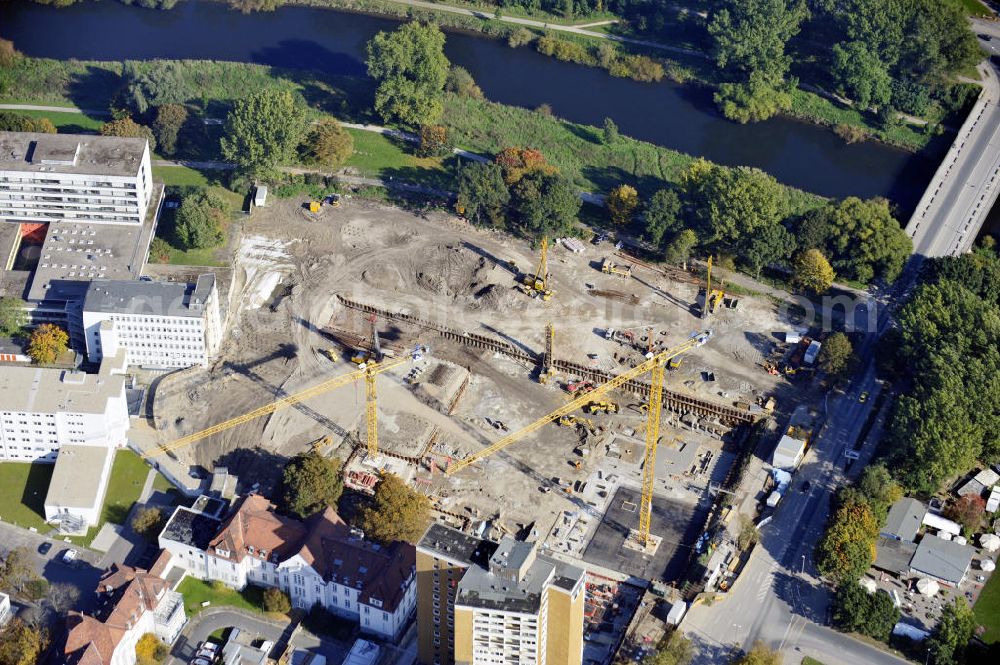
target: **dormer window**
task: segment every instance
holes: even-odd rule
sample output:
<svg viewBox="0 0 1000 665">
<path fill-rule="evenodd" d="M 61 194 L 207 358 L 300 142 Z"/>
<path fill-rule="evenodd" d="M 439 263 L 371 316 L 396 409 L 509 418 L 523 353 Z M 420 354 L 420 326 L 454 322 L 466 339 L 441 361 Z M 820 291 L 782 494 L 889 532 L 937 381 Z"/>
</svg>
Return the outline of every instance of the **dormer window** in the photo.
<svg viewBox="0 0 1000 665">
<path fill-rule="evenodd" d="M 215 553 L 220 556 L 227 558 L 230 556 L 230 552 L 227 550 L 217 547 L 215 549 Z"/>
<path fill-rule="evenodd" d="M 250 545 L 246 547 L 248 548 L 247 549 L 250 554 L 254 554 L 255 553 L 255 549 L 254 546 Z"/>
</svg>

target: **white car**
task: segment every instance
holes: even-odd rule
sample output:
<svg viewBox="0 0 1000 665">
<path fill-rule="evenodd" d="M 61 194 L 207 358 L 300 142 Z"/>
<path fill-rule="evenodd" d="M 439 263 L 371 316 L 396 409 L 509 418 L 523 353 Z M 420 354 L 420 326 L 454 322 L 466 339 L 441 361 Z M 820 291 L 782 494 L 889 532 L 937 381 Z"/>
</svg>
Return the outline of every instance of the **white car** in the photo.
<svg viewBox="0 0 1000 665">
<path fill-rule="evenodd" d="M 78 555 L 78 551 L 75 549 L 68 549 L 63 555 L 62 559 L 65 564 L 72 564 L 76 559 Z"/>
</svg>

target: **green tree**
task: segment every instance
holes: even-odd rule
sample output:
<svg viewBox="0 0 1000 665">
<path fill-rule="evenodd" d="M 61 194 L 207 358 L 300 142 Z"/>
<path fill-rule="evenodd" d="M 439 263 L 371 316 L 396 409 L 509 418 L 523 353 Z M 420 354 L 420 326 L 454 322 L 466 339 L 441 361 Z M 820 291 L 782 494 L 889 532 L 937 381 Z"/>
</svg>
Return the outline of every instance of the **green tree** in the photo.
<svg viewBox="0 0 1000 665">
<path fill-rule="evenodd" d="M 603 123 L 603 129 L 602 131 L 604 144 L 609 146 L 617 143 L 620 137 L 618 125 L 609 117 L 605 117 Z"/>
<path fill-rule="evenodd" d="M 389 544 L 396 541 L 416 542 L 426 529 L 430 519 L 430 503 L 426 496 L 410 488 L 396 475 L 385 472 L 376 486 L 373 505 L 369 506 L 362 510 L 360 517 L 360 525 L 367 536 L 385 544 Z"/>
<path fill-rule="evenodd" d="M 465 166 L 459 174 L 456 210 L 474 223 L 482 225 L 490 225 L 501 227 L 505 224 L 507 206 L 510 200 L 510 192 L 504 179 L 502 169 L 499 165 L 491 163 L 485 164 L 476 162 Z"/>
<path fill-rule="evenodd" d="M 642 665 L 689 665 L 693 658 L 694 650 L 691 640 L 686 637 L 677 629 L 671 631 L 658 642 L 655 653 L 647 656 L 642 660 Z"/>
<path fill-rule="evenodd" d="M 760 228 L 778 223 L 789 213 L 788 191 L 771 176 L 758 169 L 743 167 L 732 169 L 712 164 L 702 159 L 697 159 L 681 177 L 685 205 L 692 211 L 691 216 L 702 242 L 714 248 L 736 253 L 742 241 Z"/>
<path fill-rule="evenodd" d="M 150 243 L 149 252 L 149 260 L 156 263 L 168 263 L 171 255 L 171 247 L 167 241 L 159 237 L 154 237 Z"/>
<path fill-rule="evenodd" d="M 39 364 L 53 364 L 59 356 L 67 351 L 69 339 L 68 334 L 59 326 L 47 323 L 42 323 L 31 333 L 27 352 L 32 361 Z"/>
<path fill-rule="evenodd" d="M 655 245 L 660 246 L 668 233 L 674 233 L 679 230 L 681 206 L 680 198 L 673 189 L 662 189 L 655 192 L 647 204 L 643 216 L 645 224 L 645 236 Z"/>
<path fill-rule="evenodd" d="M 817 546 L 815 556 L 817 566 L 821 574 L 839 583 L 857 581 L 865 572 L 874 560 L 875 554 L 875 542 L 878 535 L 879 525 L 867 503 L 855 500 L 849 500 L 842 503 L 832 515 L 827 529 Z"/>
<path fill-rule="evenodd" d="M 668 263 L 679 265 L 683 265 L 687 263 L 693 250 L 698 244 L 698 238 L 694 231 L 690 229 L 681 229 L 672 239 L 668 244 L 665 250 L 664 260 Z"/>
<path fill-rule="evenodd" d="M 933 657 L 933 664 L 938 665 L 960 665 L 965 662 L 965 657 L 969 642 L 973 636 L 977 624 L 971 608 L 967 604 L 965 598 L 958 596 L 949 604 L 942 609 L 939 621 L 926 644 Z"/>
<path fill-rule="evenodd" d="M 153 506 L 147 506 L 139 509 L 136 513 L 131 522 L 131 526 L 134 531 L 148 540 L 155 541 L 158 537 L 160 532 L 165 524 L 164 516 L 160 508 Z"/>
<path fill-rule="evenodd" d="M 838 87 L 838 92 L 851 99 L 863 110 L 872 106 L 880 107 L 889 103 L 892 91 L 892 80 L 885 66 L 873 52 L 862 42 L 854 41 L 833 46 L 833 75 Z"/>
<path fill-rule="evenodd" d="M 175 224 L 175 234 L 180 245 L 186 249 L 214 247 L 224 239 L 223 226 L 228 217 L 228 207 L 224 199 L 210 192 L 202 190 L 185 197 L 177 210 Z"/>
<path fill-rule="evenodd" d="M 221 153 L 226 160 L 236 163 L 242 172 L 260 177 L 273 176 L 278 166 L 292 161 L 307 129 L 307 121 L 304 106 L 289 91 L 261 90 L 236 101 L 226 119 L 224 135 L 220 141 Z"/>
<path fill-rule="evenodd" d="M 837 587 L 833 603 L 833 621 L 838 628 L 847 632 L 857 632 L 882 641 L 888 641 L 891 632 L 901 615 L 888 593 L 881 591 L 870 593 L 860 586 L 857 581 L 852 580 L 841 584 Z"/>
<path fill-rule="evenodd" d="M 418 149 L 417 152 L 420 157 L 445 157 L 452 154 L 453 147 L 450 141 L 447 127 L 440 125 L 424 125 L 420 128 Z"/>
<path fill-rule="evenodd" d="M 621 184 L 612 190 L 607 197 L 605 204 L 612 222 L 617 226 L 625 226 L 631 223 L 635 211 L 639 204 L 638 191 L 633 187 L 626 184 Z"/>
<path fill-rule="evenodd" d="M 759 73 L 752 73 L 747 81 L 721 83 L 713 98 L 725 118 L 744 124 L 766 120 L 781 112 L 790 110 L 792 105 L 792 97 L 784 87 L 776 88 L 768 84 Z"/>
<path fill-rule="evenodd" d="M 340 460 L 336 458 L 326 458 L 314 450 L 294 457 L 286 466 L 283 472 L 282 508 L 286 512 L 297 516 L 303 519 L 330 506 L 335 506 L 343 491 Z"/>
<path fill-rule="evenodd" d="M 375 96 L 375 109 L 386 122 L 396 122 L 413 127 L 437 123 L 443 112 L 443 93 L 449 70 L 449 63 L 444 53 L 445 36 L 436 25 L 410 22 L 391 33 L 379 32 L 368 44 L 368 73 L 378 84 Z"/>
<path fill-rule="evenodd" d="M 794 285 L 805 291 L 820 294 L 825 293 L 832 285 L 835 275 L 834 271 L 827 259 L 819 250 L 811 249 L 799 253 L 795 260 L 792 280 Z"/>
<path fill-rule="evenodd" d="M 352 136 L 333 118 L 327 116 L 312 126 L 308 132 L 304 145 L 304 150 L 307 161 L 332 171 L 337 169 L 349 159 L 355 150 Z"/>
<path fill-rule="evenodd" d="M 279 589 L 274 587 L 269 587 L 263 591 L 263 609 L 268 612 L 285 614 L 291 610 L 291 603 L 288 595 Z"/>
<path fill-rule="evenodd" d="M 567 234 L 574 225 L 581 206 L 581 201 L 576 189 L 568 179 L 558 174 L 532 170 L 515 183 L 511 189 L 511 205 L 520 230 L 527 235 L 538 238 L 545 236 L 557 236 Z"/>
<path fill-rule="evenodd" d="M 762 269 L 770 264 L 785 260 L 795 252 L 797 246 L 795 238 L 781 223 L 773 223 L 757 227 L 744 242 L 741 257 L 746 264 L 755 274 L 759 278 Z"/>
<path fill-rule="evenodd" d="M 164 154 L 173 155 L 177 149 L 179 135 L 188 118 L 188 112 L 186 107 L 180 104 L 165 104 L 157 108 L 156 117 L 152 125 L 152 130 L 160 149 Z"/>
<path fill-rule="evenodd" d="M 9 296 L 5 296 L 0 299 L 0 335 L 7 337 L 13 337 L 21 335 L 28 322 L 28 316 L 26 312 L 27 303 L 20 298 Z"/>
<path fill-rule="evenodd" d="M 21 53 L 17 51 L 12 41 L 5 39 L 0 39 L 0 68 L 12 68 L 23 57 Z"/>
<path fill-rule="evenodd" d="M 473 77 L 464 67 L 458 66 L 452 66 L 449 71 L 445 87 L 446 91 L 460 96 L 475 99 L 482 99 L 484 95 L 481 89 L 475 82 Z"/>
<path fill-rule="evenodd" d="M 41 629 L 30 626 L 19 618 L 15 617 L 0 631 L 0 665 L 36 665 L 48 642 L 47 634 Z"/>
<path fill-rule="evenodd" d="M 850 366 L 853 359 L 853 346 L 849 338 L 843 332 L 837 332 L 832 334 L 824 341 L 819 353 L 818 361 L 821 368 L 827 373 L 834 376 L 843 375 Z"/>
<path fill-rule="evenodd" d="M 56 129 L 52 123 L 48 118 L 34 118 L 9 111 L 0 111 L 0 131 L 26 132 L 49 133 L 56 133 Z"/>
<path fill-rule="evenodd" d="M 782 658 L 780 653 L 769 648 L 761 642 L 756 642 L 752 647 L 750 651 L 737 657 L 731 661 L 732 665 L 782 665 Z"/>
<path fill-rule="evenodd" d="M 156 140 L 151 129 L 143 125 L 137 123 L 128 116 L 109 121 L 102 124 L 99 131 L 102 136 L 112 136 L 130 138 L 144 138 L 149 142 L 150 152 L 156 149 Z"/>
<path fill-rule="evenodd" d="M 880 523 L 884 522 L 890 506 L 903 497 L 903 491 L 885 466 L 881 463 L 867 465 L 854 486 L 862 498 L 868 505 L 876 519 Z"/>
<path fill-rule="evenodd" d="M 230 7 L 239 11 L 242 13 L 247 14 L 254 12 L 271 12 L 285 4 L 284 0 L 228 0 Z"/>
</svg>

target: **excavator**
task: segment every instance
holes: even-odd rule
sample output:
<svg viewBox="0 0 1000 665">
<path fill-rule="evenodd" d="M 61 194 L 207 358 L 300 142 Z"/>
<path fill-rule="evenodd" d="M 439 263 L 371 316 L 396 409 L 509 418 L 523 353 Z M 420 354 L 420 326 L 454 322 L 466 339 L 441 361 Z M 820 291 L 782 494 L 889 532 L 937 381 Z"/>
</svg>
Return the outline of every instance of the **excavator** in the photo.
<svg viewBox="0 0 1000 665">
<path fill-rule="evenodd" d="M 520 283 L 518 288 L 527 295 L 534 297 L 540 297 L 542 301 L 549 301 L 556 293 L 547 287 L 549 276 L 547 265 L 547 260 L 548 242 L 547 238 L 543 237 L 541 243 L 541 253 L 539 265 L 534 275 L 527 273 L 521 276 Z"/>
</svg>

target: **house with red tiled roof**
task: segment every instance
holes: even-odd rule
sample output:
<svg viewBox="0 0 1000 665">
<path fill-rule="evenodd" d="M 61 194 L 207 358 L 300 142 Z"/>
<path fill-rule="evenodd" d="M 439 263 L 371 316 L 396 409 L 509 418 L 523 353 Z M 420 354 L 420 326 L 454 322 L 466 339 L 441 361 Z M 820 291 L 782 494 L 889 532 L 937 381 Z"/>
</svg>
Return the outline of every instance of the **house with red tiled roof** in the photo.
<svg viewBox="0 0 1000 665">
<path fill-rule="evenodd" d="M 169 646 L 175 641 L 186 622 L 182 596 L 169 588 L 168 582 L 155 574 L 144 570 L 116 564 L 106 571 L 99 582 L 97 591 L 99 606 L 91 615 L 71 611 L 67 616 L 67 632 L 62 661 L 68 665 L 136 665 L 135 645 L 144 634 L 153 634 Z M 168 566 L 169 553 L 164 552 L 152 569 L 165 570 Z"/>
<path fill-rule="evenodd" d="M 415 548 L 401 541 L 387 547 L 366 539 L 362 532 L 348 526 L 331 507 L 304 522 L 280 515 L 266 498 L 252 494 L 242 498 L 232 512 L 224 520 L 200 514 L 188 508 L 178 508 L 160 535 L 160 546 L 174 554 L 173 565 L 183 568 L 186 574 L 208 581 L 220 581 L 235 589 L 242 589 L 248 584 L 266 587 L 277 587 L 289 594 L 293 606 L 308 610 L 318 603 L 331 612 L 358 622 L 363 631 L 392 639 L 399 636 L 415 611 Z"/>
</svg>

